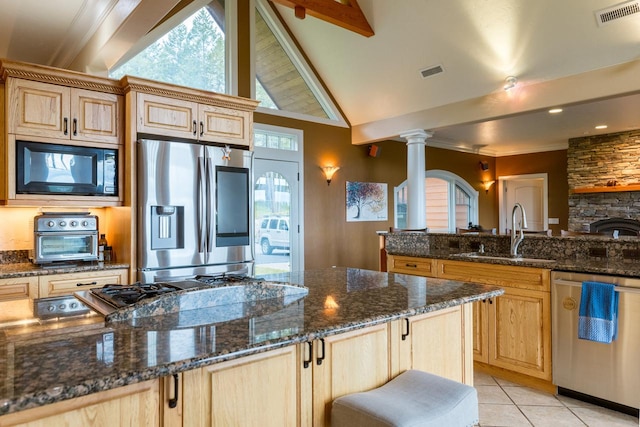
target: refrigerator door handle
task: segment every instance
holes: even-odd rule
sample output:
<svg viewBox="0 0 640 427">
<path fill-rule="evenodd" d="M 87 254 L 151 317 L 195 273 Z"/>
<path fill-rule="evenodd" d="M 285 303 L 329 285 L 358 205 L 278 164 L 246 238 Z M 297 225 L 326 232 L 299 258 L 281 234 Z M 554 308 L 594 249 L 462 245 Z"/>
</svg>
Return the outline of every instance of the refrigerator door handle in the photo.
<svg viewBox="0 0 640 427">
<path fill-rule="evenodd" d="M 205 202 L 206 200 L 206 165 L 204 157 L 198 157 L 197 164 L 198 164 L 197 177 L 197 216 L 198 238 L 198 252 L 202 253 L 206 251 L 206 236 L 207 214 Z"/>
<path fill-rule="evenodd" d="M 214 238 L 214 221 L 215 211 L 213 207 L 212 200 L 213 196 L 212 192 L 215 191 L 214 178 L 213 174 L 214 172 L 214 166 L 211 158 L 208 154 L 206 157 L 206 183 L 207 187 L 206 196 L 206 205 L 207 213 L 206 220 L 207 224 L 206 228 L 207 232 L 207 252 L 212 252 L 215 247 Z"/>
</svg>

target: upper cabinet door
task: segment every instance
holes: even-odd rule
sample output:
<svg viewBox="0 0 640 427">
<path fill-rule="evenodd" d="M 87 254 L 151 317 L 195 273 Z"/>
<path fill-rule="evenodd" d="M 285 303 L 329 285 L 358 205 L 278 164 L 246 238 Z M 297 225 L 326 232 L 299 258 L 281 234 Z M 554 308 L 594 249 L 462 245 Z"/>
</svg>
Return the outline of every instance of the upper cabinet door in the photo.
<svg viewBox="0 0 640 427">
<path fill-rule="evenodd" d="M 214 142 L 250 146 L 253 139 L 251 127 L 252 115 L 250 112 L 201 104 L 199 106 L 199 116 L 198 131 L 200 140 Z"/>
<path fill-rule="evenodd" d="M 69 138 L 70 132 L 69 112 L 70 108 L 70 88 L 46 83 L 10 78 L 7 82 L 7 92 L 9 109 L 8 114 L 8 133 L 60 138 Z"/>
<path fill-rule="evenodd" d="M 10 78 L 7 83 L 9 100 L 8 133 L 13 134 L 118 144 L 120 140 L 119 131 L 122 126 L 123 112 L 123 101 L 120 95 L 73 88 L 40 82 Z"/>
<path fill-rule="evenodd" d="M 153 134 L 177 137 L 193 139 L 197 139 L 197 103 L 193 102 L 164 97 L 143 93 L 139 93 L 137 97 L 137 131 L 141 133 Z"/>
<path fill-rule="evenodd" d="M 72 139 L 84 140 L 117 144 L 120 142 L 119 131 L 122 127 L 123 107 L 122 97 L 118 95 L 81 89 L 71 89 L 71 124 L 70 133 Z"/>
</svg>

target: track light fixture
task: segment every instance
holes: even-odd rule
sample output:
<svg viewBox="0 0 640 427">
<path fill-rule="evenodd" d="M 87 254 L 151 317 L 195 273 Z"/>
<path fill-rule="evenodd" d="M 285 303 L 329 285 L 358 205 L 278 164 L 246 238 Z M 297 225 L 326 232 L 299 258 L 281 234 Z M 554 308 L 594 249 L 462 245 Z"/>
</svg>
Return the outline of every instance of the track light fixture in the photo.
<svg viewBox="0 0 640 427">
<path fill-rule="evenodd" d="M 509 76 L 505 79 L 505 83 L 503 87 L 503 88 L 505 91 L 509 91 L 509 90 L 514 88 L 517 84 L 517 78 L 514 76 Z"/>
</svg>

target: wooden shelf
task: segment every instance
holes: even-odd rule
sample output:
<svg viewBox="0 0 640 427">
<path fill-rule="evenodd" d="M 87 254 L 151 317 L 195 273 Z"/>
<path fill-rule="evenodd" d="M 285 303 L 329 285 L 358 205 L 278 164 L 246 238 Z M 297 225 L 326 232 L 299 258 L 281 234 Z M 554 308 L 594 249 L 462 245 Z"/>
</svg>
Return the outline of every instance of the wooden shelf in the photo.
<svg viewBox="0 0 640 427">
<path fill-rule="evenodd" d="M 576 188 L 570 191 L 571 194 L 597 193 L 620 192 L 640 191 L 640 184 L 635 184 L 633 185 L 610 186 L 590 187 L 586 187 Z"/>
</svg>

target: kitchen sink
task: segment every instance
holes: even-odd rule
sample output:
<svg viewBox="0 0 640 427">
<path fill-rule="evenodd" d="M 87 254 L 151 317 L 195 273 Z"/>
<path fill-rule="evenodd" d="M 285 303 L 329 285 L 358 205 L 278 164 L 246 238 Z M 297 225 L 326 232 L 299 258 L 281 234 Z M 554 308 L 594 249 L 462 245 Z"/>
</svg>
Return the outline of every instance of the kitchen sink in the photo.
<svg viewBox="0 0 640 427">
<path fill-rule="evenodd" d="M 464 258 L 482 259 L 489 260 L 499 260 L 520 263 L 552 263 L 557 261 L 551 259 L 533 258 L 529 258 L 518 256 L 515 257 L 510 255 L 496 254 L 485 254 L 477 252 L 470 252 L 466 253 L 453 254 L 453 256 Z"/>
</svg>

